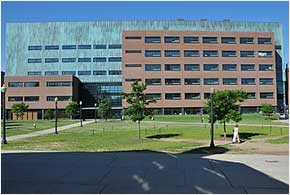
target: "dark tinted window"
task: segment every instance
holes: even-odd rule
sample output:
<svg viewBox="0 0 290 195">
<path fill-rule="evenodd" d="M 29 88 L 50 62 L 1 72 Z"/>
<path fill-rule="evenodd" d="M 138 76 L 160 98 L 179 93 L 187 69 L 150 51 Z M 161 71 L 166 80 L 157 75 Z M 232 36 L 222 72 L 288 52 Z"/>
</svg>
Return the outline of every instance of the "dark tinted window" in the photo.
<svg viewBox="0 0 290 195">
<path fill-rule="evenodd" d="M 121 49 L 122 47 L 122 45 L 120 44 L 110 44 L 109 47 L 109 49 Z"/>
<path fill-rule="evenodd" d="M 148 85 L 161 85 L 161 79 L 157 78 L 152 79 L 154 78 L 150 79 L 145 79 L 145 84 Z"/>
<path fill-rule="evenodd" d="M 165 95 L 165 99 L 168 100 L 180 100 L 181 98 L 181 94 L 179 93 L 166 93 Z"/>
<path fill-rule="evenodd" d="M 240 57 L 255 57 L 255 52 L 253 51 L 240 51 Z"/>
<path fill-rule="evenodd" d="M 200 65 L 198 64 L 184 64 L 184 70 L 187 71 L 199 71 L 200 69 Z"/>
<path fill-rule="evenodd" d="M 217 78 L 205 78 L 204 81 L 204 85 L 218 85 L 219 83 L 219 79 Z"/>
<path fill-rule="evenodd" d="M 62 49 L 65 50 L 75 50 L 76 49 L 76 45 L 62 45 Z"/>
<path fill-rule="evenodd" d="M 76 58 L 62 58 L 62 61 L 63 63 L 76 62 Z"/>
<path fill-rule="evenodd" d="M 42 50 L 42 46 L 28 46 L 28 50 Z"/>
<path fill-rule="evenodd" d="M 55 63 L 59 62 L 59 59 L 57 58 L 45 58 L 45 63 Z"/>
<path fill-rule="evenodd" d="M 247 93 L 247 99 L 256 99 L 256 93 L 254 92 L 251 92 Z"/>
<path fill-rule="evenodd" d="M 110 62 L 121 62 L 122 60 L 122 58 L 120 57 L 109 57 L 108 60 Z"/>
<path fill-rule="evenodd" d="M 270 38 L 258 38 L 258 44 L 271 44 L 272 43 L 272 39 Z"/>
<path fill-rule="evenodd" d="M 203 66 L 203 70 L 206 71 L 218 71 L 219 70 L 218 65 L 219 64 L 204 64 Z"/>
<path fill-rule="evenodd" d="M 142 79 L 138 78 L 126 78 L 125 81 L 128 82 L 142 81 Z"/>
<path fill-rule="evenodd" d="M 151 99 L 156 100 L 161 100 L 161 93 L 147 93 L 146 95 L 146 99 L 148 99 L 153 100 Z"/>
<path fill-rule="evenodd" d="M 255 85 L 256 83 L 256 82 L 255 78 L 242 78 L 241 80 L 241 84 L 244 85 Z"/>
<path fill-rule="evenodd" d="M 91 58 L 78 58 L 78 62 L 91 62 Z"/>
<path fill-rule="evenodd" d="M 197 50 L 184 50 L 184 57 L 198 57 L 199 55 L 199 51 Z"/>
<path fill-rule="evenodd" d="M 107 71 L 103 71 L 101 70 L 99 71 L 93 71 L 93 75 L 106 75 L 107 73 Z"/>
<path fill-rule="evenodd" d="M 200 78 L 185 78 L 184 80 L 184 84 L 187 85 L 200 85 Z"/>
<path fill-rule="evenodd" d="M 142 53 L 142 51 L 140 50 L 126 50 L 125 53 Z"/>
<path fill-rule="evenodd" d="M 45 75 L 49 76 L 50 75 L 58 75 L 58 71 L 47 71 L 46 70 Z"/>
<path fill-rule="evenodd" d="M 93 48 L 96 49 L 106 49 L 106 47 L 107 49 L 106 44 L 100 44 L 96 45 L 93 45 Z"/>
<path fill-rule="evenodd" d="M 28 63 L 42 63 L 42 59 L 40 58 L 30 58 L 29 60 L 28 58 Z"/>
<path fill-rule="evenodd" d="M 47 45 L 46 47 L 45 45 L 45 50 L 59 50 L 59 46 L 57 45 Z"/>
<path fill-rule="evenodd" d="M 8 82 L 8 87 L 23 87 L 23 82 Z"/>
<path fill-rule="evenodd" d="M 164 40 L 165 43 L 179 43 L 180 42 L 180 38 L 178 37 L 168 37 L 170 36 L 164 38 Z"/>
<path fill-rule="evenodd" d="M 222 70 L 225 71 L 236 71 L 237 69 L 237 65 L 235 64 L 223 64 L 222 66 Z"/>
<path fill-rule="evenodd" d="M 237 85 L 237 78 L 223 78 L 223 85 Z"/>
<path fill-rule="evenodd" d="M 165 85 L 180 85 L 181 84 L 181 80 L 177 78 L 172 78 L 170 79 L 165 79 Z"/>
<path fill-rule="evenodd" d="M 217 37 L 203 37 L 202 40 L 203 38 L 203 43 L 218 43 L 218 41 Z"/>
<path fill-rule="evenodd" d="M 200 93 L 185 93 L 185 99 L 193 100 L 197 100 L 201 98 L 200 95 Z"/>
<path fill-rule="evenodd" d="M 50 87 L 67 87 L 72 86 L 72 82 L 70 81 L 49 81 L 51 82 L 47 82 L 47 86 Z"/>
<path fill-rule="evenodd" d="M 272 57 L 272 51 L 258 51 L 258 56 L 261 57 Z"/>
<path fill-rule="evenodd" d="M 222 51 L 222 57 L 236 57 L 236 51 Z"/>
<path fill-rule="evenodd" d="M 106 62 L 106 58 L 104 57 L 94 57 L 93 60 L 93 62 Z"/>
<path fill-rule="evenodd" d="M 122 73 L 122 71 L 120 70 L 110 70 L 109 73 L 109 75 L 121 75 Z"/>
<path fill-rule="evenodd" d="M 159 37 L 145 37 L 145 43 L 160 43 L 161 42 L 161 38 Z"/>
<path fill-rule="evenodd" d="M 145 64 L 145 71 L 161 71 L 161 65 L 159 64 Z"/>
<path fill-rule="evenodd" d="M 255 71 L 255 64 L 241 64 L 241 70 L 244 71 Z"/>
<path fill-rule="evenodd" d="M 216 50 L 206 50 L 204 51 L 203 52 L 203 56 L 206 57 L 218 57 L 218 51 Z"/>
<path fill-rule="evenodd" d="M 39 101 L 39 96 L 25 96 L 24 99 L 24 101 Z"/>
<path fill-rule="evenodd" d="M 27 73 L 29 77 L 30 76 L 38 76 L 42 75 L 42 72 L 40 71 L 32 71 Z"/>
<path fill-rule="evenodd" d="M 262 85 L 273 85 L 274 83 L 273 82 L 273 78 L 260 78 L 259 80 L 259 84 Z"/>
<path fill-rule="evenodd" d="M 261 92 L 260 95 L 260 99 L 273 99 L 274 97 L 274 93 L 272 92 Z"/>
<path fill-rule="evenodd" d="M 199 43 L 199 37 L 184 37 L 184 43 Z"/>
<path fill-rule="evenodd" d="M 24 82 L 24 87 L 39 87 L 39 82 Z"/>
<path fill-rule="evenodd" d="M 78 49 L 91 49 L 91 45 L 78 45 Z"/>
<path fill-rule="evenodd" d="M 8 99 L 8 101 L 23 101 L 23 97 L 21 96 L 9 96 Z"/>
<path fill-rule="evenodd" d="M 272 71 L 273 69 L 273 64 L 259 64 L 259 70 L 262 71 Z"/>
<path fill-rule="evenodd" d="M 236 43 L 236 38 L 234 37 L 222 37 L 221 40 L 222 43 L 225 44 L 232 44 Z"/>
<path fill-rule="evenodd" d="M 51 96 L 47 96 L 47 101 L 55 101 L 55 98 L 57 97 L 58 101 L 71 101 L 72 99 L 72 97 L 70 96 Z"/>
<path fill-rule="evenodd" d="M 161 55 L 161 51 L 159 50 L 145 50 L 145 57 L 160 57 Z"/>
<path fill-rule="evenodd" d="M 62 75 L 76 75 L 76 71 L 62 71 Z"/>
<path fill-rule="evenodd" d="M 143 65 L 141 64 L 126 64 L 125 67 L 141 67 Z"/>
<path fill-rule="evenodd" d="M 165 53 L 165 57 L 180 57 L 180 51 L 178 50 L 165 50 L 164 53 Z"/>
<path fill-rule="evenodd" d="M 136 40 L 141 39 L 141 36 L 126 36 L 125 39 L 130 40 Z"/>
<path fill-rule="evenodd" d="M 253 44 L 254 42 L 254 38 L 252 37 L 241 37 L 240 40 L 240 44 Z"/>
<path fill-rule="evenodd" d="M 78 75 L 91 75 L 91 71 L 78 71 Z"/>
<path fill-rule="evenodd" d="M 168 71 L 180 71 L 180 64 L 165 64 L 165 70 Z"/>
</svg>

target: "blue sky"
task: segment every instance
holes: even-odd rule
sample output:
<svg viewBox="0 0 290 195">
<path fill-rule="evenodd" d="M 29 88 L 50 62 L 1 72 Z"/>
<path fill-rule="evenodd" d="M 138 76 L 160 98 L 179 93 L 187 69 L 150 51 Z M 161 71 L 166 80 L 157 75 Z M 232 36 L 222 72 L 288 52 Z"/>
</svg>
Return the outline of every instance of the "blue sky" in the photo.
<svg viewBox="0 0 290 195">
<path fill-rule="evenodd" d="M 289 46 L 289 6 L 288 1 L 277 1 L 237 2 L 232 2 L 228 1 L 220 2 L 216 1 L 212 2 L 187 1 L 183 2 L 166 1 L 160 2 L 136 2 L 132 1 L 122 2 L 76 2 L 78 1 L 71 2 L 67 1 L 61 2 L 57 2 L 53 1 L 49 2 L 2 2 L 1 7 L 2 20 L 1 23 L 1 57 L 2 65 L 5 71 L 5 24 L 8 22 L 30 22 L 53 21 L 83 21 L 106 20 L 174 20 L 178 18 L 182 18 L 188 20 L 197 20 L 201 19 L 218 20 L 229 19 L 235 21 L 252 21 L 279 22 L 283 24 L 285 63 L 289 62 L 288 50 Z"/>
</svg>

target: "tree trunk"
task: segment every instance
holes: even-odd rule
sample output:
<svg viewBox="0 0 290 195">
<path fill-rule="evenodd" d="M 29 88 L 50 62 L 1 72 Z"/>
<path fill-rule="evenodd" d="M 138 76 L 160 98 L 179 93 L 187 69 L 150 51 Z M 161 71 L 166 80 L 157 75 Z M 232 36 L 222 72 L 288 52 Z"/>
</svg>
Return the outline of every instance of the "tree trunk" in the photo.
<svg viewBox="0 0 290 195">
<path fill-rule="evenodd" d="M 138 121 L 139 131 L 139 141 L 140 139 L 140 121 Z"/>
<path fill-rule="evenodd" d="M 226 123 L 227 122 L 223 121 L 224 127 L 224 139 L 226 139 Z"/>
</svg>

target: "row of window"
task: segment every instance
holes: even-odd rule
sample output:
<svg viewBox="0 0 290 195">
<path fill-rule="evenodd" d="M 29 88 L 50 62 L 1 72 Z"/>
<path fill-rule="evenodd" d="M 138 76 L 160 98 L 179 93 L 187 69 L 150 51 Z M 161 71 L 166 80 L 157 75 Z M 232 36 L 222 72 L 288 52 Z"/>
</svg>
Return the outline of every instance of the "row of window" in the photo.
<svg viewBox="0 0 290 195">
<path fill-rule="evenodd" d="M 202 37 L 202 43 L 218 43 L 220 42 L 224 44 L 236 44 L 237 42 L 237 38 L 235 37 L 221 37 L 221 39 L 219 42 L 219 38 L 215 36 L 208 36 L 206 37 Z M 164 43 L 180 43 L 182 38 L 178 36 L 165 36 L 164 39 Z M 199 43 L 200 41 L 200 37 L 196 36 L 184 36 L 183 39 L 183 43 Z M 161 43 L 161 37 L 159 36 L 147 36 L 145 37 L 144 38 L 144 42 L 147 43 Z M 242 44 L 254 44 L 255 42 L 255 38 L 253 37 L 240 37 L 239 39 L 239 43 Z M 271 37 L 258 37 L 257 39 L 257 43 L 260 44 L 272 44 L 272 41 Z M 127 40 L 140 40 L 143 38 L 140 36 L 128 36 L 124 38 Z"/>
<path fill-rule="evenodd" d="M 38 87 L 40 86 L 39 82 L 8 82 L 8 87 Z M 48 81 L 47 83 L 46 81 L 46 86 L 49 87 L 70 87 L 72 86 L 72 82 L 70 81 Z"/>
<path fill-rule="evenodd" d="M 201 98 L 201 94 L 199 93 L 184 93 L 184 99 L 187 100 L 200 100 Z M 165 100 L 181 100 L 181 93 L 165 93 Z M 162 94 L 160 93 L 147 93 L 146 96 L 147 99 L 151 99 L 160 100 L 162 99 Z M 260 99 L 273 99 L 274 97 L 274 93 L 272 92 L 260 92 Z M 254 92 L 249 92 L 251 93 L 247 93 L 247 99 L 256 99 L 256 93 Z M 210 93 L 204 93 L 204 99 L 206 99 L 210 98 Z"/>
<path fill-rule="evenodd" d="M 68 50 L 85 49 L 108 49 L 121 49 L 122 47 L 122 45 L 120 44 L 109 44 L 107 48 L 107 44 L 99 44 L 93 45 L 87 44 L 85 45 L 62 45 L 61 47 L 58 45 L 47 45 L 43 47 L 44 46 L 38 45 L 28 46 L 28 50 L 42 50 L 44 47 L 44 50 L 60 50 L 60 47 L 63 50 Z"/>
<path fill-rule="evenodd" d="M 68 75 L 73 76 L 77 75 L 77 74 L 82 76 L 83 75 L 97 75 L 95 76 L 104 75 L 122 75 L 122 71 L 120 70 L 108 70 L 110 71 L 102 70 L 96 70 L 94 71 L 63 71 L 62 70 L 61 75 Z M 52 76 L 59 75 L 59 72 L 57 71 L 45 71 L 44 74 L 46 76 Z M 31 71 L 33 72 L 28 72 L 28 76 L 41 76 L 42 74 L 42 72 L 40 71 Z"/>
<path fill-rule="evenodd" d="M 240 51 L 239 57 L 255 57 L 257 56 L 260 57 L 272 58 L 272 51 L 257 51 L 259 52 L 251 51 Z M 181 55 L 181 51 L 179 50 L 164 50 L 164 56 L 167 57 L 182 57 Z M 198 50 L 184 50 L 184 54 L 183 57 L 200 57 L 200 51 Z M 145 57 L 161 57 L 161 50 L 145 50 Z M 219 51 L 217 50 L 204 50 L 203 53 L 203 57 L 219 57 Z M 222 57 L 237 57 L 237 51 L 232 50 L 228 50 L 226 51 L 222 51 Z M 126 53 L 142 53 L 142 51 L 140 50 L 126 50 Z"/>
<path fill-rule="evenodd" d="M 161 71 L 161 64 L 145 64 L 144 69 L 145 67 L 145 71 Z M 181 71 L 181 65 L 179 64 L 165 64 L 165 66 L 164 70 L 167 71 Z M 184 70 L 187 71 L 200 71 L 200 64 L 184 64 Z M 203 64 L 203 70 L 206 71 L 218 71 L 219 69 L 219 64 Z M 241 71 L 255 71 L 256 69 L 256 65 L 254 64 L 241 64 L 240 67 Z M 222 70 L 225 71 L 237 71 L 237 64 L 222 64 Z M 272 71 L 273 69 L 273 64 L 259 64 L 259 70 L 262 71 Z M 126 64 L 125 67 L 142 67 L 142 64 Z"/>
<path fill-rule="evenodd" d="M 201 85 L 201 79 L 199 78 L 184 78 L 184 85 Z M 183 79 L 177 78 L 165 78 L 164 81 L 165 85 L 181 85 L 181 80 Z M 148 85 L 162 85 L 162 79 L 160 78 L 147 78 L 149 79 L 145 79 L 145 84 Z M 256 78 L 241 78 L 240 80 L 240 84 L 243 85 L 256 85 Z M 204 85 L 219 85 L 219 78 L 204 78 L 203 81 Z M 222 80 L 222 84 L 225 85 L 238 85 L 238 79 L 236 78 L 223 78 Z M 272 85 L 275 83 L 274 82 L 273 78 L 260 78 L 259 81 L 259 85 Z M 126 78 L 125 81 L 128 82 L 137 81 L 141 81 L 141 79 L 130 78 Z"/>
<path fill-rule="evenodd" d="M 120 57 L 107 57 L 109 58 L 103 57 L 96 57 L 92 58 L 87 57 L 83 58 L 61 58 L 61 62 L 64 63 L 82 62 L 121 62 L 122 60 L 122 58 Z M 58 58 L 45 58 L 44 61 L 46 63 L 56 63 L 60 62 L 60 59 Z M 28 58 L 28 63 L 42 63 L 42 58 Z"/>
<path fill-rule="evenodd" d="M 40 98 L 38 97 L 40 96 L 23 96 L 25 97 L 21 96 L 9 96 L 8 99 L 8 101 L 13 102 L 20 102 L 24 101 L 31 102 L 38 102 Z M 52 96 L 47 96 L 46 99 L 48 101 L 55 101 L 55 98 L 57 97 L 58 99 L 58 101 L 70 101 L 72 100 L 72 96 Z"/>
</svg>

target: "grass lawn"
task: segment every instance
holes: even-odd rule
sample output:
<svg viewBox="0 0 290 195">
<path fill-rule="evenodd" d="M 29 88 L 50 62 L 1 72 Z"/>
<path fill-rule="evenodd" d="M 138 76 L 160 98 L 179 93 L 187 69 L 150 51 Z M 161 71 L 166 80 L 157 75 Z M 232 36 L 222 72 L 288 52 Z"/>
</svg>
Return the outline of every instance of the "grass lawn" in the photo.
<svg viewBox="0 0 290 195">
<path fill-rule="evenodd" d="M 268 143 L 277 144 L 284 144 L 289 143 L 289 136 L 287 136 L 280 138 L 276 139 L 272 139 L 267 141 Z"/>
<path fill-rule="evenodd" d="M 62 131 L 57 135 L 53 134 L 45 135 L 23 140 L 13 141 L 10 142 L 6 145 L 2 145 L 3 150 L 47 150 L 70 151 L 117 151 L 140 150 L 164 151 L 175 152 L 184 152 L 202 145 L 201 140 L 206 141 L 203 143 L 208 143 L 210 138 L 210 126 L 192 125 L 178 123 L 180 124 L 167 124 L 155 122 L 147 122 L 141 123 L 141 140 L 138 140 L 138 124 L 128 121 L 108 121 L 106 122 L 92 123 L 81 128 L 78 127 Z M 243 139 L 253 139 L 281 134 L 281 128 L 275 127 L 269 128 L 241 126 L 240 129 L 240 137 Z M 215 139 L 222 139 L 223 133 L 222 127 L 215 128 Z M 228 126 L 228 136 L 232 138 L 232 127 Z M 288 127 L 282 128 L 282 134 L 288 134 Z M 157 138 L 171 138 L 171 140 L 162 141 Z"/>
<path fill-rule="evenodd" d="M 55 124 L 55 121 L 53 120 L 30 120 L 32 121 L 24 120 L 7 120 L 6 123 L 7 137 L 10 136 L 16 135 L 25 134 L 41 130 L 50 129 L 48 128 L 53 128 Z M 58 120 L 58 126 L 62 126 L 71 124 L 76 123 L 76 121 L 66 120 Z M 36 128 L 33 127 L 33 124 L 36 124 Z"/>
</svg>

